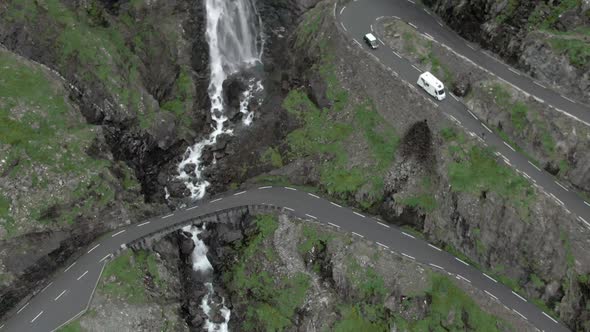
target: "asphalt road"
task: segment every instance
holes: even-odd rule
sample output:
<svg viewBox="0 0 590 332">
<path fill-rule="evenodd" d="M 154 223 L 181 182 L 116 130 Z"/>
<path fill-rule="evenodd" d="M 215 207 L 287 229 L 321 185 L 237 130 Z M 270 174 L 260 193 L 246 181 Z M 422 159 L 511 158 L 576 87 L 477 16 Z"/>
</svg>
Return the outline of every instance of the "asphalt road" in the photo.
<svg viewBox="0 0 590 332">
<path fill-rule="evenodd" d="M 373 241 L 384 250 L 396 252 L 409 260 L 413 260 L 428 265 L 433 269 L 445 272 L 486 292 L 491 298 L 496 299 L 519 315 L 541 329 L 549 331 L 568 331 L 565 327 L 547 316 L 538 308 L 503 285 L 459 259 L 440 249 L 393 226 L 385 224 L 374 218 L 342 206 L 313 194 L 287 187 L 261 187 L 233 193 L 163 216 L 154 218 L 116 230 L 102 237 L 88 247 L 85 254 L 72 265 L 68 267 L 51 283 L 47 287 L 28 302 L 22 305 L 3 326 L 1 331 L 51 331 L 86 310 L 104 266 L 114 252 L 123 245 L 164 227 L 185 223 L 191 218 L 224 209 L 251 204 L 268 204 L 281 207 L 298 217 L 323 223 L 330 227 L 336 227 L 355 236 Z"/>
<path fill-rule="evenodd" d="M 150 219 L 115 231 L 102 237 L 88 247 L 85 254 L 61 273 L 37 295 L 14 311 L 6 322 L 0 324 L 0 331 L 51 331 L 84 312 L 88 306 L 105 264 L 120 246 L 167 226 L 184 223 L 191 218 L 219 210 L 243 205 L 264 203 L 282 207 L 302 218 L 321 222 L 375 242 L 385 250 L 394 251 L 408 259 L 417 261 L 446 272 L 475 286 L 525 319 L 541 330 L 550 331 L 569 331 L 566 327 L 547 315 L 540 309 L 495 280 L 449 254 L 393 226 L 383 224 L 375 219 L 311 194 L 290 188 L 276 187 L 260 187 L 243 192 L 233 193 L 181 210 L 169 215 Z M 491 57 L 475 49 L 449 30 L 441 27 L 439 20 L 414 3 L 402 0 L 356 0 L 343 7 L 334 7 L 334 14 L 342 29 L 358 47 L 364 49 L 395 75 L 414 86 L 421 69 L 399 56 L 383 44 L 378 50 L 370 50 L 362 41 L 362 36 L 369 31 L 376 21 L 386 16 L 396 16 L 412 24 L 419 31 L 442 43 L 526 92 L 534 94 L 537 98 L 582 121 L 590 120 L 590 115 L 581 104 L 569 101 L 558 94 L 541 86 Z M 515 168 L 541 191 L 552 198 L 564 211 L 575 215 L 585 232 L 590 226 L 590 205 L 575 193 L 556 181 L 551 175 L 541 170 L 503 141 L 474 116 L 459 100 L 449 97 L 441 102 L 433 102 L 433 106 L 444 113 L 469 133 L 497 151 L 497 155 L 510 166 Z M 417 90 L 429 98 L 425 92 Z"/>
</svg>

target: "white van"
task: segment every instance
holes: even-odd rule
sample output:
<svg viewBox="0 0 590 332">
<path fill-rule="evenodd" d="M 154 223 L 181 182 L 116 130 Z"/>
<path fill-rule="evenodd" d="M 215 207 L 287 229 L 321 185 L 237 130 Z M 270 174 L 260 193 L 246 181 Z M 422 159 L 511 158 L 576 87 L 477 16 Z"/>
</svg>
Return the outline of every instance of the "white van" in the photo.
<svg viewBox="0 0 590 332">
<path fill-rule="evenodd" d="M 365 42 L 373 49 L 377 49 L 378 47 L 378 45 L 376 37 L 371 33 L 367 33 L 364 37 Z"/>
<path fill-rule="evenodd" d="M 445 93 L 444 86 L 440 80 L 439 80 L 433 75 L 429 72 L 425 72 L 419 76 L 417 84 L 421 87 L 427 92 L 438 100 L 440 101 L 446 98 L 446 94 Z"/>
</svg>

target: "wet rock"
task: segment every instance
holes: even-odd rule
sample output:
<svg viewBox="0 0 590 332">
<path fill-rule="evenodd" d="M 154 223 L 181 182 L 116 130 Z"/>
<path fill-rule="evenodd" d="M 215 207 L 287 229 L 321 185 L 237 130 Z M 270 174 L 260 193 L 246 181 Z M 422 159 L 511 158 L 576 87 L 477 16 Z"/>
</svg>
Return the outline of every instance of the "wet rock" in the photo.
<svg viewBox="0 0 590 332">
<path fill-rule="evenodd" d="M 315 72 L 310 78 L 308 84 L 308 94 L 312 102 L 320 109 L 327 108 L 331 107 L 331 103 L 332 104 L 327 96 L 327 82 L 321 77 L 319 73 Z"/>
<path fill-rule="evenodd" d="M 470 92 L 471 88 L 471 78 L 469 74 L 462 73 L 462 74 L 458 76 L 454 82 L 453 81 L 452 91 L 456 96 L 463 97 L 467 95 Z"/>
</svg>

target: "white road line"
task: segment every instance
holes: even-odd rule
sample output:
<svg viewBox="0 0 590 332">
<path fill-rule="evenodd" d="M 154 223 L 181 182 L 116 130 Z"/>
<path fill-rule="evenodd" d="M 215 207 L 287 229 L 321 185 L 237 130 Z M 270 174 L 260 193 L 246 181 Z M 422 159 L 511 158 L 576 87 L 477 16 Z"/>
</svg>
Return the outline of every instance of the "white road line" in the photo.
<svg viewBox="0 0 590 332">
<path fill-rule="evenodd" d="M 216 199 L 209 202 L 212 203 L 222 200 L 224 198 L 218 198 Z"/>
<path fill-rule="evenodd" d="M 345 5 L 341 10 L 339 15 L 342 15 L 343 12 L 346 7 Z"/>
<path fill-rule="evenodd" d="M 375 31 L 373 30 L 373 26 L 371 23 L 370 28 L 371 32 Z"/>
<path fill-rule="evenodd" d="M 165 219 L 170 217 L 174 215 L 173 213 L 162 217 L 161 218 L 161 219 Z"/>
<path fill-rule="evenodd" d="M 469 266 L 469 265 L 468 263 L 464 261 L 459 258 L 455 257 L 456 260 L 467 266 Z"/>
<path fill-rule="evenodd" d="M 512 68 L 510 67 L 508 67 L 508 70 L 518 75 L 520 75 L 520 73 Z"/>
<path fill-rule="evenodd" d="M 398 19 L 399 21 L 400 17 L 396 16 L 391 16 L 395 19 Z"/>
<path fill-rule="evenodd" d="M 353 39 L 356 44 L 360 47 L 362 48 L 363 47 L 361 43 L 359 42 L 357 41 L 359 40 Z"/>
<path fill-rule="evenodd" d="M 513 291 L 512 290 L 512 294 L 519 298 L 520 299 L 525 302 L 529 302 L 528 301 L 517 293 Z"/>
<path fill-rule="evenodd" d="M 413 68 L 420 72 L 422 71 L 417 67 L 414 65 L 412 65 Z"/>
<path fill-rule="evenodd" d="M 328 224 L 334 227 L 339 228 L 340 228 L 340 226 L 330 222 L 328 222 Z"/>
<path fill-rule="evenodd" d="M 470 283 L 472 282 L 468 279 L 459 274 L 455 275 L 458 277 L 456 278 L 462 279 Z"/>
<path fill-rule="evenodd" d="M 246 191 L 240 191 L 242 192 L 235 193 L 233 196 L 241 195 L 242 194 L 246 193 Z"/>
<path fill-rule="evenodd" d="M 85 276 L 88 272 L 88 270 L 86 271 L 81 275 L 76 279 L 79 280 Z"/>
<path fill-rule="evenodd" d="M 317 219 L 318 218 L 314 216 L 309 214 L 304 214 L 307 216 L 313 219 Z"/>
<path fill-rule="evenodd" d="M 552 317 L 546 313 L 544 312 L 542 312 L 543 314 L 544 315 L 551 320 L 556 324 L 558 324 L 558 321 L 556 320 Z"/>
<path fill-rule="evenodd" d="M 498 282 L 496 280 L 485 273 L 482 273 L 485 277 L 491 280 L 496 283 Z"/>
<path fill-rule="evenodd" d="M 314 197 L 314 198 L 318 198 L 319 200 L 320 197 L 314 194 L 310 193 L 308 193 L 308 195 Z"/>
<path fill-rule="evenodd" d="M 515 150 L 512 146 L 505 142 L 503 142 L 504 144 L 505 145 L 509 148 L 514 152 L 515 152 Z"/>
<path fill-rule="evenodd" d="M 498 300 L 498 298 L 494 295 L 486 290 L 484 290 L 485 293 L 496 300 Z"/>
<path fill-rule="evenodd" d="M 469 135 L 473 137 L 474 137 L 477 135 L 473 132 L 469 132 Z"/>
<path fill-rule="evenodd" d="M 429 244 L 427 245 L 434 249 L 438 251 L 442 251 L 443 250 L 431 244 Z"/>
<path fill-rule="evenodd" d="M 476 50 L 475 47 L 471 46 L 473 45 L 467 44 L 467 46 L 471 49 L 475 51 Z"/>
<path fill-rule="evenodd" d="M 390 248 L 388 246 L 383 244 L 379 242 L 375 242 L 380 246 L 388 249 Z"/>
<path fill-rule="evenodd" d="M 3 325 L 0 325 L 0 329 L 2 329 L 4 327 L 4 323 Z"/>
<path fill-rule="evenodd" d="M 354 214 L 363 218 L 365 218 L 365 216 L 359 213 L 353 211 Z"/>
<path fill-rule="evenodd" d="M 522 173 L 525 178 L 530 179 L 532 178 L 527 174 L 527 173 L 523 171 Z"/>
<path fill-rule="evenodd" d="M 40 293 L 44 292 L 45 290 L 53 284 L 53 282 L 50 282 L 49 284 L 42 289 Z"/>
<path fill-rule="evenodd" d="M 290 187 L 283 187 L 288 190 L 296 191 L 297 189 Z"/>
<path fill-rule="evenodd" d="M 125 230 L 122 230 L 112 235 L 111 237 L 115 237 L 125 232 Z"/>
<path fill-rule="evenodd" d="M 556 184 L 566 191 L 569 191 L 565 186 L 560 183 L 556 181 L 555 182 Z"/>
<path fill-rule="evenodd" d="M 66 272 L 72 268 L 77 262 L 72 263 L 69 267 L 68 267 L 63 271 Z"/>
<path fill-rule="evenodd" d="M 454 121 L 460 125 L 461 125 L 461 122 L 456 118 L 452 115 L 449 114 L 449 115 L 452 119 Z"/>
<path fill-rule="evenodd" d="M 565 96 L 566 95 L 561 95 L 563 98 L 571 102 L 572 103 L 576 103 L 576 101 L 572 100 L 572 99 Z"/>
<path fill-rule="evenodd" d="M 430 266 L 443 270 L 444 270 L 444 268 L 438 265 L 431 263 L 429 263 Z"/>
<path fill-rule="evenodd" d="M 294 211 L 294 209 L 288 207 L 284 207 L 284 209 L 291 211 Z"/>
<path fill-rule="evenodd" d="M 402 57 L 397 53 L 394 51 L 392 51 L 393 54 L 400 58 Z"/>
<path fill-rule="evenodd" d="M 423 9 L 428 15 L 432 15 L 431 14 L 427 9 L 423 8 Z"/>
<path fill-rule="evenodd" d="M 590 227 L 590 223 L 587 222 L 583 217 L 579 216 L 578 215 L 578 219 L 583 222 L 586 226 Z"/>
<path fill-rule="evenodd" d="M 536 101 L 540 103 L 544 103 L 545 101 L 542 99 L 538 97 L 534 96 L 533 97 Z"/>
<path fill-rule="evenodd" d="M 409 0 L 407 1 L 413 4 L 414 4 L 416 3 L 412 0 Z"/>
<path fill-rule="evenodd" d="M 62 296 L 66 293 L 67 290 L 64 290 L 53 300 L 56 301 Z"/>
<path fill-rule="evenodd" d="M 384 47 L 385 45 L 385 44 L 381 39 L 377 37 L 377 39 Z"/>
<path fill-rule="evenodd" d="M 105 256 L 98 262 L 102 262 L 111 256 L 111 254 L 109 254 Z"/>
<path fill-rule="evenodd" d="M 544 85 L 536 81 L 533 81 L 533 83 L 543 88 L 546 88 Z"/>
<path fill-rule="evenodd" d="M 384 227 L 389 228 L 390 228 L 390 226 L 378 221 L 377 222 L 378 224 Z"/>
<path fill-rule="evenodd" d="M 17 314 L 19 313 L 29 305 L 29 303 L 28 301 L 25 305 L 20 308 L 17 312 Z"/>
<path fill-rule="evenodd" d="M 87 253 L 89 254 L 90 253 L 95 249 L 101 245 L 99 244 L 97 244 L 97 245 L 90 249 Z"/>
<path fill-rule="evenodd" d="M 527 317 L 526 317 L 516 310 L 514 309 L 512 309 L 513 311 L 523 318 L 523 319 L 528 320 Z"/>
<path fill-rule="evenodd" d="M 590 207 L 590 203 L 589 203 L 585 201 L 584 200 L 584 204 Z"/>
<path fill-rule="evenodd" d="M 450 93 L 451 97 L 457 101 L 458 101 L 458 99 L 454 94 Z"/>
<path fill-rule="evenodd" d="M 146 225 L 151 223 L 149 222 L 149 220 L 148 222 L 140 223 L 142 224 L 137 225 L 137 227 L 141 227 Z"/>
<path fill-rule="evenodd" d="M 341 21 L 341 25 L 344 30 L 347 31 L 347 29 Z"/>
<path fill-rule="evenodd" d="M 342 208 L 342 206 L 333 202 L 330 202 L 331 204 L 337 207 Z"/>
<path fill-rule="evenodd" d="M 476 115 L 469 110 L 468 111 L 469 113 L 474 119 L 479 119 L 475 116 Z"/>
<path fill-rule="evenodd" d="M 418 27 L 412 23 L 410 22 L 408 22 L 408 24 L 416 29 L 418 29 Z"/>
<path fill-rule="evenodd" d="M 527 162 L 537 170 L 541 172 L 541 169 L 533 163 L 530 161 Z"/>
<path fill-rule="evenodd" d="M 194 206 L 186 209 L 187 211 L 190 210 L 197 208 L 199 206 Z"/>
<path fill-rule="evenodd" d="M 424 33 L 424 35 L 428 38 L 432 40 L 434 40 L 434 37 L 433 37 L 429 34 L 428 33 Z"/>
<path fill-rule="evenodd" d="M 44 311 L 42 311 L 38 313 L 37 316 L 36 316 L 31 320 L 31 324 L 32 323 L 42 315 Z"/>
<path fill-rule="evenodd" d="M 402 255 L 410 259 L 415 260 L 415 257 L 409 255 L 405 253 L 402 253 Z"/>
<path fill-rule="evenodd" d="M 358 233 L 354 232 L 352 232 L 352 234 L 362 238 L 364 238 L 364 236 Z"/>
<path fill-rule="evenodd" d="M 407 233 L 402 231 L 402 234 L 413 239 L 415 239 L 415 237 Z"/>
<path fill-rule="evenodd" d="M 492 133 L 492 130 L 488 128 L 485 124 L 481 123 L 481 124 L 485 129 L 491 133 Z"/>
<path fill-rule="evenodd" d="M 258 189 L 268 189 L 273 187 L 271 186 L 261 186 L 263 187 L 258 187 Z"/>
<path fill-rule="evenodd" d="M 443 23 L 439 21 L 436 22 L 440 25 L 439 26 L 443 27 Z"/>
<path fill-rule="evenodd" d="M 563 206 L 564 206 L 564 203 L 554 195 L 555 194 L 550 193 L 551 197 L 555 200 L 556 200 L 557 203 Z"/>
</svg>

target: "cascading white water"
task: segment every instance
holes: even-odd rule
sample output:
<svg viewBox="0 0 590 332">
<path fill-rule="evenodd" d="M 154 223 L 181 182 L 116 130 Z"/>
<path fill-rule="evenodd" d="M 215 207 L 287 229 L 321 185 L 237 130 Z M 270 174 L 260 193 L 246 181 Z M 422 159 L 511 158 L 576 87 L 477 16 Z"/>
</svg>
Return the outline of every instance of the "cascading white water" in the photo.
<svg viewBox="0 0 590 332">
<path fill-rule="evenodd" d="M 209 46 L 210 82 L 208 89 L 211 105 L 210 113 L 214 123 L 213 129 L 208 138 L 189 147 L 185 153 L 183 161 L 178 165 L 179 179 L 183 180 L 190 191 L 193 199 L 203 198 L 210 183 L 202 178 L 202 165 L 200 159 L 204 148 L 213 145 L 220 134 L 232 134 L 233 130 L 225 126 L 228 119 L 224 114 L 223 84 L 227 77 L 260 62 L 264 44 L 261 34 L 261 20 L 256 10 L 253 0 L 205 0 L 207 17 L 206 36 Z M 262 89 L 260 82 L 256 83 L 250 82 L 248 91 L 244 92 L 240 105 L 240 110 L 244 115 L 243 123 L 248 126 L 252 120 L 252 114 L 247 110 L 247 106 L 252 96 L 253 89 Z M 184 170 L 187 164 L 195 164 L 194 175 L 189 174 Z"/>
<path fill-rule="evenodd" d="M 205 225 L 199 227 L 193 226 L 187 226 L 182 228 L 182 230 L 192 235 L 192 240 L 195 245 L 191 255 L 192 270 L 203 275 L 210 275 L 213 270 L 213 268 L 207 257 L 208 248 L 204 242 L 198 238 L 198 235 L 205 230 Z M 213 296 L 215 293 L 212 282 L 205 282 L 204 284 L 207 289 L 207 293 L 203 298 L 201 302 L 201 308 L 207 317 L 208 318 L 205 323 L 205 330 L 209 332 L 228 332 L 228 324 L 231 312 L 225 305 L 223 297 L 221 303 L 220 314 L 224 321 L 220 323 L 211 322 L 211 303 L 213 303 Z"/>
</svg>

